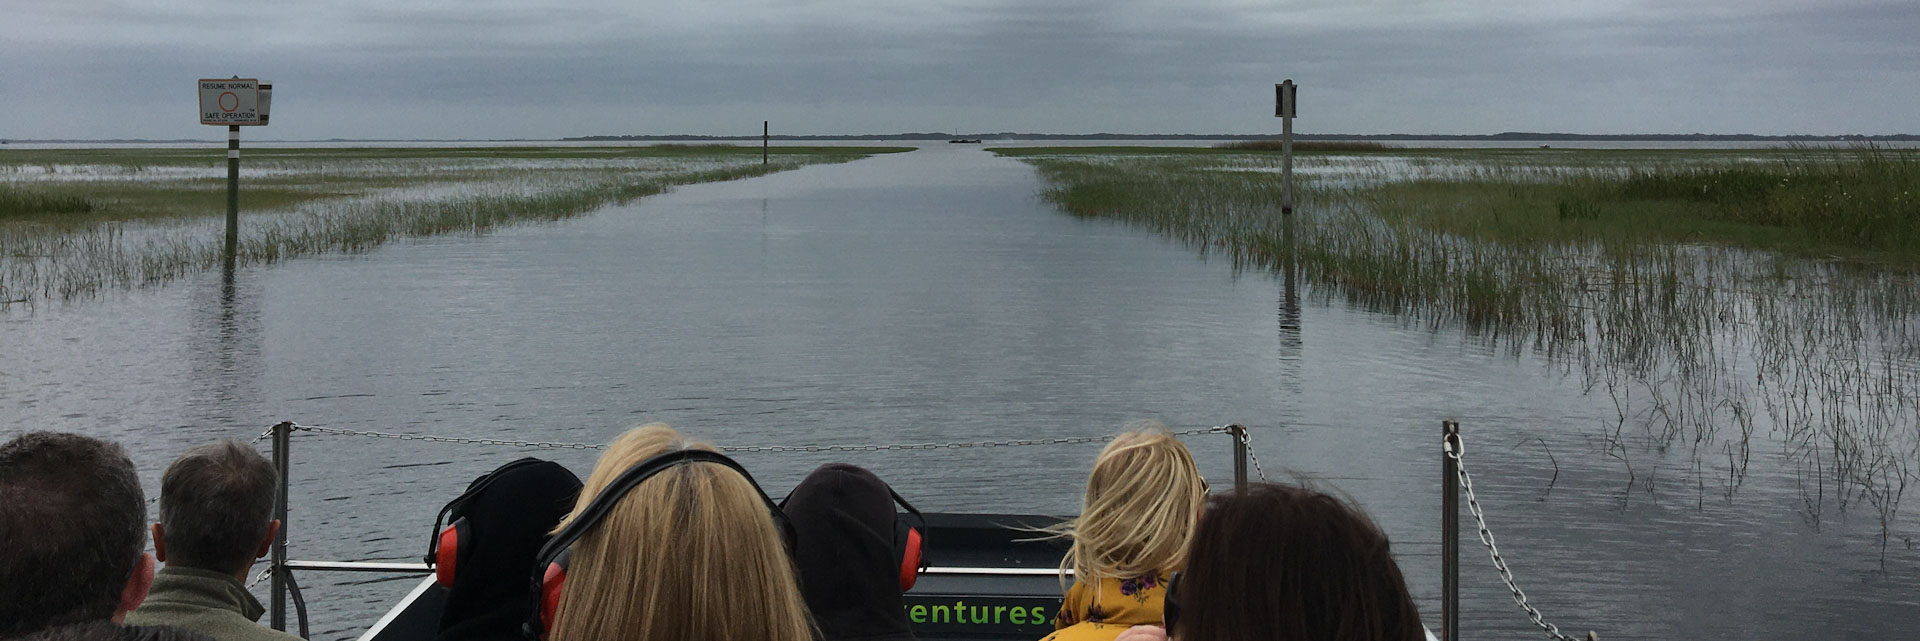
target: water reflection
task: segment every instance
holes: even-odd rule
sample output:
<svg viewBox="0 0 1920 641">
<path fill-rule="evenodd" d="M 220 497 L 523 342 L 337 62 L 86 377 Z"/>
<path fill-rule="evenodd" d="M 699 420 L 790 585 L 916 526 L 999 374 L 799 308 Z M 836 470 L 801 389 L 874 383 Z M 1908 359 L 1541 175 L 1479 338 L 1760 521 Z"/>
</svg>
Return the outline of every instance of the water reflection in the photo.
<svg viewBox="0 0 1920 641">
<path fill-rule="evenodd" d="M 224 254 L 218 280 L 210 279 L 194 293 L 188 324 L 189 339 L 185 346 L 189 392 L 185 418 L 191 430 L 226 433 L 225 427 L 237 424 L 259 424 L 265 421 L 260 382 L 265 370 L 262 359 L 263 343 L 259 284 L 238 268 L 233 245 L 228 245 Z"/>
<path fill-rule="evenodd" d="M 1303 352 L 1302 319 L 1300 298 L 1298 290 L 1298 264 L 1291 258 L 1295 226 L 1294 215 L 1283 215 L 1283 231 L 1282 242 L 1288 249 L 1287 253 L 1289 257 L 1280 267 L 1278 278 L 1281 284 L 1278 305 L 1278 362 L 1281 372 L 1277 379 L 1283 391 L 1298 394 L 1301 390 L 1301 363 Z"/>
<path fill-rule="evenodd" d="M 1283 228 L 1283 243 L 1287 251 L 1280 267 L 1281 293 L 1279 315 L 1280 356 L 1283 361 L 1298 361 L 1302 350 L 1300 298 L 1297 291 L 1298 267 L 1293 246 L 1296 223 L 1293 215 L 1284 215 Z"/>
</svg>

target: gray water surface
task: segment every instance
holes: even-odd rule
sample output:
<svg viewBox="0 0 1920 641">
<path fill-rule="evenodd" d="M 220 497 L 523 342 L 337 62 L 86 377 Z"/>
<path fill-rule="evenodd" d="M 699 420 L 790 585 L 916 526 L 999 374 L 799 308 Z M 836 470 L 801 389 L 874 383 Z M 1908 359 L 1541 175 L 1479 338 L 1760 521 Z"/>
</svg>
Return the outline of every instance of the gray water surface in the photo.
<svg viewBox="0 0 1920 641">
<path fill-rule="evenodd" d="M 304 259 L 76 303 L 0 311 L 0 437 L 39 428 L 119 439 L 133 452 L 150 493 L 171 456 L 211 438 L 251 438 L 276 421 L 384 432 L 599 443 L 640 422 L 663 421 L 719 445 L 954 442 L 1100 435 L 1143 417 L 1186 429 L 1244 422 L 1268 476 L 1309 475 L 1356 498 L 1387 528 L 1432 627 L 1438 627 L 1439 421 L 1458 417 L 1468 433 L 1467 461 L 1502 548 L 1532 601 L 1563 627 L 1612 639 L 1903 638 L 1920 629 L 1920 552 L 1898 535 L 1883 547 L 1878 513 L 1808 505 L 1806 485 L 1761 442 L 1747 478 L 1731 491 L 1687 452 L 1641 452 L 1632 474 L 1601 451 L 1614 409 L 1545 362 L 1322 300 L 1141 230 L 1065 216 L 1037 197 L 1041 186 L 1028 166 L 972 148 L 932 146 L 917 151 L 721 184 L 696 185 L 570 221 L 398 243 L 365 254 Z M 423 553 L 434 511 L 473 477 L 526 450 L 306 434 L 295 437 L 291 525 L 295 559 L 415 560 Z M 777 495 L 818 464 L 838 459 L 871 467 L 926 510 L 1070 513 L 1098 444 L 820 454 L 743 454 L 740 458 Z M 408 578 L 303 574 L 317 640 L 353 638 L 415 581 Z M 1468 531 L 1463 552 L 1464 630 L 1470 638 L 1536 638 Z M 1230 481 L 1229 440 L 1201 434 L 1186 438 L 1218 488 Z M 536 450 L 586 474 L 594 451 Z"/>
</svg>

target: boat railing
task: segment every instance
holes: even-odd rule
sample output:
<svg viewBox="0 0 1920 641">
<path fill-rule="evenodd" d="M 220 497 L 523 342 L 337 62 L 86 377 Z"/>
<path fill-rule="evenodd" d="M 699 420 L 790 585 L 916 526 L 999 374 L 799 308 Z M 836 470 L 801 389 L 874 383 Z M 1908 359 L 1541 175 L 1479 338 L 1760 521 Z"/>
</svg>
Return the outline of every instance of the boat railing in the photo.
<svg viewBox="0 0 1920 641">
<path fill-rule="evenodd" d="M 254 439 L 255 444 L 271 438 L 273 463 L 279 476 L 274 516 L 283 523 L 271 547 L 270 564 L 263 575 L 271 580 L 269 611 L 271 628 L 286 631 L 288 598 L 295 604 L 302 638 L 307 636 L 305 606 L 292 573 L 296 571 L 414 574 L 429 574 L 433 569 L 423 562 L 294 560 L 287 558 L 288 502 L 292 435 L 297 432 L 342 436 L 520 448 L 605 450 L 605 444 L 449 436 L 347 429 L 306 425 L 287 421 L 276 424 Z M 1517 586 L 1493 539 L 1463 463 L 1464 446 L 1458 422 L 1449 419 L 1442 424 L 1442 438 L 1437 449 L 1442 467 L 1442 545 L 1441 641 L 1456 641 L 1458 637 L 1459 587 L 1458 574 L 1459 490 L 1464 489 L 1482 542 L 1507 589 L 1532 622 L 1555 641 L 1577 641 L 1546 621 Z M 1112 434 L 1089 436 L 958 442 L 717 446 L 726 453 L 797 453 L 898 451 L 1018 447 L 1101 443 L 1112 439 Z M 1255 476 L 1265 482 L 1266 474 L 1251 446 L 1248 428 L 1238 424 L 1174 430 L 1176 436 L 1223 434 L 1231 436 L 1234 492 L 1246 492 L 1250 463 Z M 1072 575 L 1070 569 L 1043 568 L 933 566 L 922 573 L 929 576 L 977 576 L 1026 577 Z M 1586 639 L 1598 639 L 1591 631 Z"/>
</svg>

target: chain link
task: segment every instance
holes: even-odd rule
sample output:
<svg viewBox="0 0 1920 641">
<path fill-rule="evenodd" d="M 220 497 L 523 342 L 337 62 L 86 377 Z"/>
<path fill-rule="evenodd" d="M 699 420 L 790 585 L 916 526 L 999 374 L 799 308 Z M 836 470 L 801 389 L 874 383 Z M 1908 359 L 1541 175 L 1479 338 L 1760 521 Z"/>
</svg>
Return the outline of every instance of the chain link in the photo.
<svg viewBox="0 0 1920 641">
<path fill-rule="evenodd" d="M 1496 545 L 1493 534 L 1490 530 L 1474 491 L 1471 478 L 1462 461 L 1464 446 L 1457 434 L 1443 440 L 1443 453 L 1455 462 L 1459 482 L 1466 494 L 1469 509 L 1477 524 L 1479 538 L 1488 551 L 1492 561 L 1506 587 L 1510 590 L 1513 600 L 1525 611 L 1532 623 L 1544 631 L 1549 638 L 1559 641 L 1580 641 L 1561 632 L 1557 626 L 1544 621 L 1541 612 L 1529 603 L 1525 594 L 1516 584 L 1513 575 Z M 1588 641 L 1598 639 L 1594 633 L 1589 632 Z"/>
<path fill-rule="evenodd" d="M 1251 444 L 1250 439 L 1250 434 L 1251 430 L 1243 426 L 1238 437 L 1254 467 L 1255 471 L 1262 482 L 1270 482 L 1257 456 L 1255 449 Z M 1227 428 L 1215 428 L 1215 430 L 1224 430 Z"/>
<path fill-rule="evenodd" d="M 724 446 L 716 448 L 723 452 L 770 453 L 817 452 L 864 452 L 1011 447 L 1096 443 L 1111 440 L 1111 435 L 1040 439 L 1018 439 L 991 441 L 884 444 L 860 444 Z M 455 437 L 421 434 L 411 434 L 323 427 L 294 424 L 292 430 L 326 434 L 427 442 L 560 449 L 604 450 L 607 445 L 569 442 L 530 441 L 479 437 Z M 1197 428 L 1174 432 L 1178 436 L 1228 432 L 1227 427 Z"/>
</svg>

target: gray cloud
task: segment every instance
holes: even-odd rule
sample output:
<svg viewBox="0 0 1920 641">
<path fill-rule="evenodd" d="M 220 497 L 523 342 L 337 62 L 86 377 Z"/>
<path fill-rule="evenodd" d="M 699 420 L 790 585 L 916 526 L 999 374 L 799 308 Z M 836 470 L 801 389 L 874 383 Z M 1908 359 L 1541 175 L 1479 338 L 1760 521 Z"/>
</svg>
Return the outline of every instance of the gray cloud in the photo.
<svg viewBox="0 0 1920 641">
<path fill-rule="evenodd" d="M 0 137 L 217 137 L 192 119 L 194 78 L 238 73 L 276 81 L 275 125 L 254 137 L 543 137 L 604 133 L 752 133 L 763 118 L 789 133 L 928 131 L 1273 132 L 1269 84 L 1290 76 L 1303 86 L 1300 131 L 1488 133 L 1497 131 L 1826 133 L 1920 131 L 1913 105 L 1920 86 L 1920 4 L 1845 0 L 1812 6 L 1794 2 L 1609 3 L 1445 0 L 1422 2 L 1195 2 L 991 1 L 901 3 L 873 0 L 794 2 L 322 1 L 228 6 L 207 1 L 26 3 L 8 0 L 10 19 L 0 26 Z"/>
</svg>

